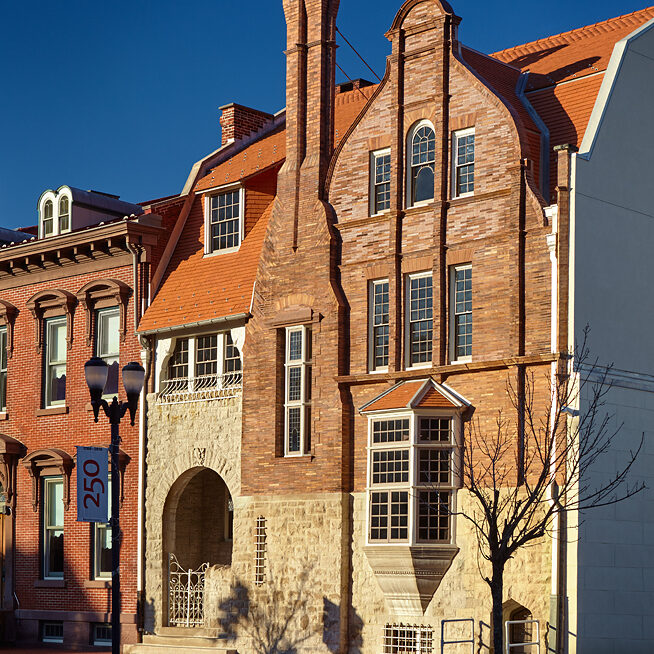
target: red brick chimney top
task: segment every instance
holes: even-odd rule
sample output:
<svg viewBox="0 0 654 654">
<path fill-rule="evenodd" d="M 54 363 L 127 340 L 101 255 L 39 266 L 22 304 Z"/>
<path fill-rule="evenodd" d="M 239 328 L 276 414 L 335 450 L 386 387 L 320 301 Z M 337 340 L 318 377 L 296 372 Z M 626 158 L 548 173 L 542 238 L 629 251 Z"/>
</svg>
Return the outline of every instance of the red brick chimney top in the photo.
<svg viewBox="0 0 654 654">
<path fill-rule="evenodd" d="M 266 124 L 274 119 L 274 115 L 234 103 L 220 107 L 222 114 L 220 118 L 220 123 L 222 130 L 221 146 L 231 141 L 244 138 L 255 132 L 259 131 Z"/>
</svg>

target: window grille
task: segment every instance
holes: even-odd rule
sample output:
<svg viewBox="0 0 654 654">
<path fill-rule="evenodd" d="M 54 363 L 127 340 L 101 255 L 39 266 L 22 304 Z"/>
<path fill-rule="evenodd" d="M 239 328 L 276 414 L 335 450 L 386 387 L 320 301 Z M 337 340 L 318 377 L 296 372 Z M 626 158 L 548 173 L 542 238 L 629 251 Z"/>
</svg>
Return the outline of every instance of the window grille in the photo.
<svg viewBox="0 0 654 654">
<path fill-rule="evenodd" d="M 211 246 L 210 251 L 217 251 L 240 246 L 240 215 L 241 193 L 240 188 L 214 196 L 210 198 L 210 238 Z"/>
<path fill-rule="evenodd" d="M 369 319 L 370 323 L 371 355 L 371 369 L 376 370 L 388 368 L 389 354 L 389 284 L 388 279 L 372 282 L 370 290 L 370 314 Z"/>
<path fill-rule="evenodd" d="M 471 195 L 474 191 L 475 149 L 475 134 L 474 128 L 465 130 L 455 133 L 453 147 L 455 187 L 454 192 L 455 197 Z"/>
<path fill-rule="evenodd" d="M 433 286 L 431 273 L 409 277 L 408 286 L 408 363 L 408 367 L 430 363 L 432 359 L 433 319 Z"/>
<path fill-rule="evenodd" d="M 63 622 L 43 622 L 41 625 L 41 641 L 45 643 L 63 643 Z"/>
<path fill-rule="evenodd" d="M 265 567 L 267 542 L 266 527 L 266 518 L 263 516 L 259 516 L 256 523 L 255 538 L 255 585 L 262 585 L 265 580 Z"/>
<path fill-rule="evenodd" d="M 285 456 L 301 455 L 307 453 L 310 449 L 311 383 L 311 331 L 308 327 L 300 326 L 286 328 L 285 369 L 285 417 L 284 421 L 285 437 Z"/>
<path fill-rule="evenodd" d="M 471 356 L 472 352 L 472 269 L 470 265 L 454 267 L 452 275 L 452 292 L 451 307 L 453 332 L 452 336 L 453 350 L 453 360 L 459 360 Z"/>
<path fill-rule="evenodd" d="M 395 624 L 389 624 L 385 626 L 384 635 L 383 654 L 434 654 L 433 643 L 433 629 L 429 626 Z"/>
<path fill-rule="evenodd" d="M 372 169 L 371 173 L 372 183 L 372 202 L 371 213 L 375 215 L 389 209 L 391 196 L 390 186 L 391 164 L 391 156 L 389 150 L 372 153 Z"/>
<path fill-rule="evenodd" d="M 419 124 L 412 134 L 410 144 L 410 206 L 433 199 L 434 195 L 435 167 L 435 133 L 432 127 L 426 124 Z"/>
<path fill-rule="evenodd" d="M 111 646 L 112 642 L 112 633 L 111 624 L 105 623 L 96 623 L 93 627 L 93 646 Z"/>
</svg>

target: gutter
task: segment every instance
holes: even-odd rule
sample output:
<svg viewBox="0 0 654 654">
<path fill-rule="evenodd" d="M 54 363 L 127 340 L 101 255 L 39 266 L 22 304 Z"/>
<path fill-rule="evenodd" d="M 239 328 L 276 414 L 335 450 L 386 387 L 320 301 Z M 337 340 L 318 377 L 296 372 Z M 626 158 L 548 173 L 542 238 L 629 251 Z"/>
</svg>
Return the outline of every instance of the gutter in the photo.
<svg viewBox="0 0 654 654">
<path fill-rule="evenodd" d="M 208 319 L 208 320 L 186 323 L 179 325 L 164 327 L 148 330 L 144 330 L 138 333 L 143 337 L 153 335 L 158 335 L 177 332 L 181 329 L 192 328 L 197 328 L 230 322 L 234 322 L 238 320 L 246 320 L 250 318 L 252 314 L 248 312 L 242 312 L 244 313 L 233 314 L 226 316 Z"/>
</svg>

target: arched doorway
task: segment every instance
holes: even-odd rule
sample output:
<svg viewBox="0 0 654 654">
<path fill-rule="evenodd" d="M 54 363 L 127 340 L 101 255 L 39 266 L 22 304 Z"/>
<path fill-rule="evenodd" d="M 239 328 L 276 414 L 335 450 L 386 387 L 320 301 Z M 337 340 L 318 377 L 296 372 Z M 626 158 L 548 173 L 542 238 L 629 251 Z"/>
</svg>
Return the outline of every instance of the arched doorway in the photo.
<svg viewBox="0 0 654 654">
<path fill-rule="evenodd" d="M 207 567 L 215 565 L 230 566 L 232 561 L 233 517 L 233 502 L 226 484 L 216 472 L 208 468 L 199 467 L 187 471 L 173 485 L 164 504 L 163 529 L 164 577 L 168 582 L 165 592 L 164 604 L 167 608 L 168 626 L 200 627 L 204 625 L 204 577 Z"/>
<path fill-rule="evenodd" d="M 510 598 L 503 606 L 503 614 L 504 622 L 508 622 L 508 642 L 511 654 L 530 654 L 536 650 L 531 644 L 536 640 L 536 623 L 530 610 Z"/>
</svg>

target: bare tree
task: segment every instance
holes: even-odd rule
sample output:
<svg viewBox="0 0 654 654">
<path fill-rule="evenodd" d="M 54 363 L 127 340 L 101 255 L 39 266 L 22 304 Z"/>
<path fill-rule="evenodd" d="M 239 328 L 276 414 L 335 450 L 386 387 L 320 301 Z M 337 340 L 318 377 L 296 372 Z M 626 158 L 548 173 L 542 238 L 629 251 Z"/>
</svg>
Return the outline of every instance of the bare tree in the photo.
<svg viewBox="0 0 654 654">
<path fill-rule="evenodd" d="M 611 385 L 609 381 L 611 369 L 589 360 L 586 328 L 582 345 L 574 356 L 563 358 L 548 384 L 551 394 L 543 409 L 538 411 L 535 376 L 522 373 L 524 381 L 507 383 L 507 392 L 517 419 L 507 419 L 500 411 L 492 430 L 483 430 L 478 421 L 472 422 L 464 443 L 461 465 L 462 482 L 473 498 L 471 509 L 456 513 L 473 524 L 479 546 L 479 555 L 489 563 L 481 576 L 490 588 L 492 600 L 493 646 L 496 654 L 504 653 L 502 622 L 505 565 L 518 551 L 551 532 L 556 519 L 569 511 L 583 511 L 623 501 L 646 488 L 642 483 L 629 484 L 628 475 L 643 445 L 644 435 L 637 449 L 630 451 L 622 465 L 609 477 L 594 483 L 588 473 L 599 458 L 611 449 L 622 425 L 614 426 L 605 405 Z M 582 413 L 574 409 L 583 396 Z"/>
</svg>

